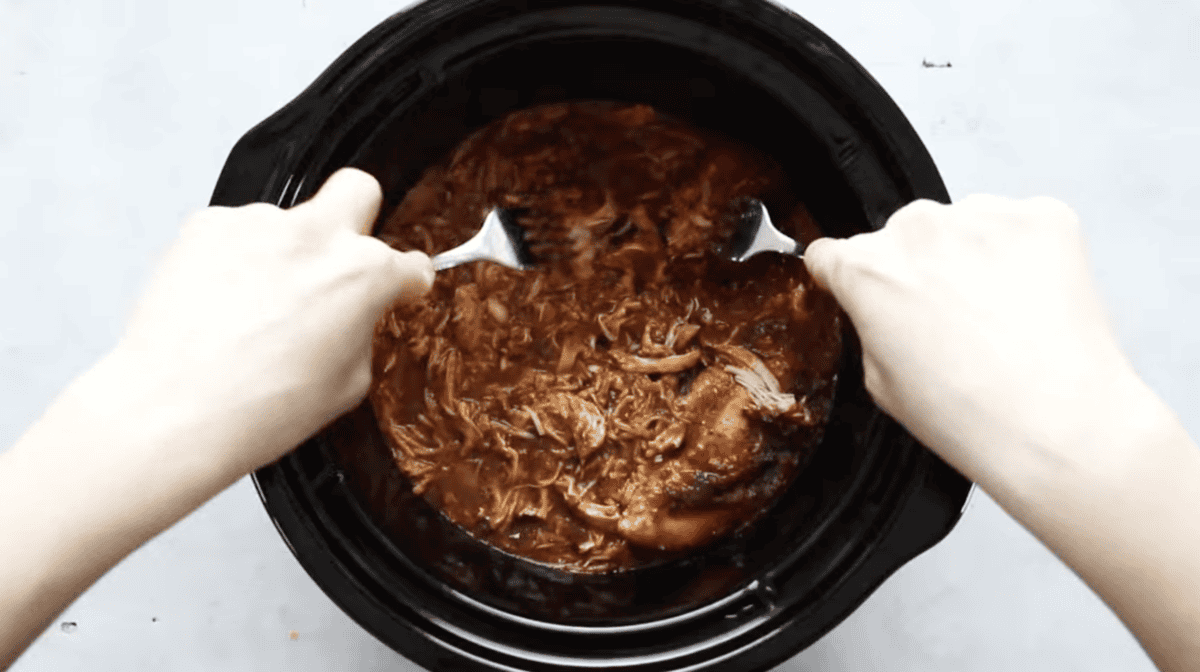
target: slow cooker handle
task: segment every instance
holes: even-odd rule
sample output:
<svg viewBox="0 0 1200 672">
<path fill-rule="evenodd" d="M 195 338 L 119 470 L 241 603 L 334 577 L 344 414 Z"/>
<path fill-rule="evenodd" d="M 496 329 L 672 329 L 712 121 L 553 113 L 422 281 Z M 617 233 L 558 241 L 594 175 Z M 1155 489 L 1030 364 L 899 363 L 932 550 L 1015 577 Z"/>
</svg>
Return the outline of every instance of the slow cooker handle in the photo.
<svg viewBox="0 0 1200 672">
<path fill-rule="evenodd" d="M 893 571 L 938 543 L 952 530 L 965 511 L 974 485 L 929 450 L 923 449 L 923 476 L 918 485 L 906 499 L 895 523 L 880 542 L 877 553 L 882 562 L 895 564 Z"/>
<path fill-rule="evenodd" d="M 301 147 L 298 139 L 307 136 L 300 127 L 308 124 L 305 111 L 294 101 L 244 134 L 232 148 L 215 185 L 209 204 L 234 207 L 257 202 L 273 202 L 271 195 L 279 195 L 286 191 L 284 183 L 291 178 L 293 160 Z"/>
</svg>

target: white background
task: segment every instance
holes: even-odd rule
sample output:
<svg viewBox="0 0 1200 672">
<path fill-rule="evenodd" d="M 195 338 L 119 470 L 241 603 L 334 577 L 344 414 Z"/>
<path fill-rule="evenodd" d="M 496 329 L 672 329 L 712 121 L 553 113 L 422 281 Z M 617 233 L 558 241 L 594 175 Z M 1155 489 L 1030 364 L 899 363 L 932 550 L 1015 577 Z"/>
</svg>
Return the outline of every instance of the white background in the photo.
<svg viewBox="0 0 1200 672">
<path fill-rule="evenodd" d="M 228 151 L 241 134 L 289 100 L 364 32 L 407 3 L 400 0 L 158 0 L 130 1 L 0 0 L 0 444 L 10 446 L 65 384 L 111 346 L 147 273 L 187 213 L 205 205 Z M 895 98 L 928 146 L 954 199 L 979 190 L 1015 196 L 1050 194 L 1071 203 L 1083 218 L 1098 279 L 1125 347 L 1146 380 L 1174 406 L 1193 435 L 1200 429 L 1199 267 L 1200 125 L 1200 7 L 1198 3 L 1097 0 L 973 2 L 938 0 L 890 2 L 792 0 L 789 4 L 856 56 Z M 56 622 L 15 666 L 16 671 L 233 670 L 416 670 L 357 626 L 318 590 L 281 542 L 246 479 L 127 559 L 81 598 Z M 986 670 L 1139 672 L 1154 669 L 1121 624 L 1079 580 L 985 496 L 977 496 L 957 529 L 943 543 L 903 568 L 845 623 L 779 670 L 959 672 Z M 924 69 L 923 58 L 952 68 Z"/>
</svg>

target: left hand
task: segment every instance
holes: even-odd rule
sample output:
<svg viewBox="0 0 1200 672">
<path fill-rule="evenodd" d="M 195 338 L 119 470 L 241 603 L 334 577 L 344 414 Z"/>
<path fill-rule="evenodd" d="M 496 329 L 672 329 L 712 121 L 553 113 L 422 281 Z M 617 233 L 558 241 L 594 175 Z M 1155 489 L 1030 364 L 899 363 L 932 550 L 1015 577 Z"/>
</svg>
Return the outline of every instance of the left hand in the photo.
<svg viewBox="0 0 1200 672">
<path fill-rule="evenodd" d="M 427 256 L 419 252 L 399 253 L 368 234 L 381 204 L 381 189 L 372 176 L 355 169 L 343 169 L 332 175 L 311 200 L 287 210 L 263 203 L 234 208 L 210 207 L 189 218 L 140 301 L 114 356 L 155 378 L 157 385 L 177 388 L 168 398 L 201 410 L 204 417 L 237 426 L 243 439 L 225 450 L 238 453 L 211 457 L 241 474 L 274 460 L 365 398 L 370 382 L 370 353 L 374 323 L 395 301 L 412 299 L 430 290 L 434 272 Z"/>
<path fill-rule="evenodd" d="M 5 669 L 63 608 L 124 556 L 251 470 L 271 462 L 362 400 L 370 383 L 370 350 L 375 322 L 393 302 L 425 293 L 434 279 L 430 259 L 420 252 L 400 253 L 366 234 L 381 205 L 380 187 L 368 174 L 347 168 L 334 174 L 311 201 L 285 211 L 264 203 L 235 208 L 209 208 L 190 218 L 156 273 L 115 350 L 72 383 L 29 431 L 9 450 L 0 454 L 0 670 Z"/>
</svg>

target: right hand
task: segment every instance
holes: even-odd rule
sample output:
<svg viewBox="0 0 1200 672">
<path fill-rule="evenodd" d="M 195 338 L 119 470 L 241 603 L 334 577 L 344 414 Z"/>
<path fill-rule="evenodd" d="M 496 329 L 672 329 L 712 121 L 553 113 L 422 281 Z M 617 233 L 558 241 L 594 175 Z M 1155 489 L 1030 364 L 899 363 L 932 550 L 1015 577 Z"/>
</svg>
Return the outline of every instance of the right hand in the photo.
<svg viewBox="0 0 1200 672">
<path fill-rule="evenodd" d="M 1019 201 L 990 196 L 971 196 L 952 206 L 919 200 L 894 213 L 882 230 L 845 239 L 819 239 L 806 250 L 805 261 L 816 281 L 830 290 L 852 320 L 862 343 L 866 387 L 880 407 L 970 479 L 981 482 L 1023 458 L 1013 447 L 1030 447 L 1036 459 L 1057 462 L 1095 459 L 1067 453 L 1093 430 L 1097 409 L 1112 407 L 1111 398 L 1135 377 L 1119 347 L 1090 275 L 1080 225 L 1072 209 L 1049 197 Z"/>
</svg>

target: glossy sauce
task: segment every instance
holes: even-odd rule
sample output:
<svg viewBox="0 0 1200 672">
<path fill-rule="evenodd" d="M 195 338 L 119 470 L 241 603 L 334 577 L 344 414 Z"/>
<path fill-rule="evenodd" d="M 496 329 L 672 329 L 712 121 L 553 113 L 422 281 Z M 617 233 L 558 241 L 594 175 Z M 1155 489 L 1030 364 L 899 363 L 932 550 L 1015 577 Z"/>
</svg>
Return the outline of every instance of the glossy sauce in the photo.
<svg viewBox="0 0 1200 672">
<path fill-rule="evenodd" d="M 733 232 L 727 205 L 742 195 L 765 199 L 782 230 L 805 240 L 820 234 L 802 205 L 790 197 L 780 168 L 755 150 L 658 114 L 647 106 L 595 102 L 558 104 L 519 111 L 488 125 L 465 140 L 443 164 L 429 169 L 377 232 L 393 247 L 437 253 L 473 236 L 493 206 L 526 208 L 521 219 L 541 264 L 524 273 L 481 261 L 441 272 L 426 300 L 394 308 L 376 327 L 371 402 L 397 464 L 419 494 L 473 536 L 509 552 L 572 571 L 597 572 L 629 569 L 658 556 L 698 548 L 756 519 L 786 487 L 818 441 L 829 412 L 841 343 L 840 313 L 830 296 L 814 288 L 800 261 L 771 254 L 737 265 L 719 256 Z"/>
</svg>

